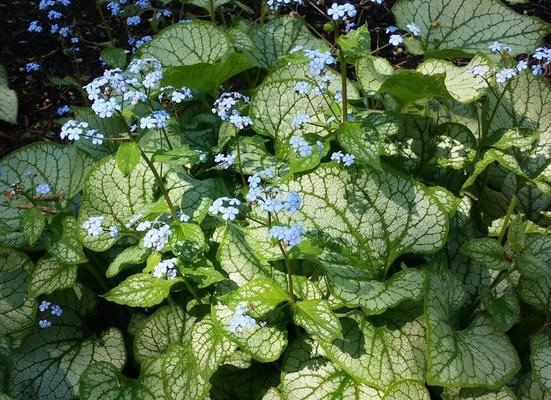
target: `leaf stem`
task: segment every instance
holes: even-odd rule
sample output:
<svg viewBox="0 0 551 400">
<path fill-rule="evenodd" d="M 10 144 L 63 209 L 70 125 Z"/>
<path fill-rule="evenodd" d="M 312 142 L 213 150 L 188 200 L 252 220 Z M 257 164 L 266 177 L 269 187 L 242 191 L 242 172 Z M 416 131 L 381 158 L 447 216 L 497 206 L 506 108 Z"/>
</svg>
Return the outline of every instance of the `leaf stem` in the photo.
<svg viewBox="0 0 551 400">
<path fill-rule="evenodd" d="M 237 159 L 238 163 L 238 167 L 242 182 L 245 188 L 247 185 L 247 183 L 244 174 L 242 166 L 241 154 L 240 145 L 238 138 L 237 137 L 236 143 Z"/>
<path fill-rule="evenodd" d="M 101 7 L 100 2 L 96 1 L 96 7 L 97 9 L 105 29 L 107 35 L 112 46 L 114 43 L 110 27 L 106 20 L 102 10 Z"/>
<path fill-rule="evenodd" d="M 499 236 L 498 241 L 501 243 L 504 237 L 508 227 L 509 223 L 510 220 L 516 206 L 518 199 L 515 192 L 512 195 L 511 201 L 509 204 L 501 230 Z"/>
<path fill-rule="evenodd" d="M 288 254 L 280 240 L 279 242 L 278 240 L 278 246 L 284 256 L 287 273 L 287 280 L 288 290 L 290 297 L 290 303 L 292 308 L 294 309 L 295 307 L 296 298 L 294 294 L 293 286 L 292 271 L 291 261 L 289 258 Z"/>
<path fill-rule="evenodd" d="M 171 200 L 167 189 L 162 179 L 151 160 L 144 151 L 139 145 L 133 136 L 130 128 L 126 120 L 120 111 L 116 111 L 125 124 L 128 132 L 129 139 L 136 144 L 140 152 L 142 158 L 146 163 L 153 174 L 159 186 L 164 197 L 171 214 L 173 221 L 176 222 L 178 221 L 178 216 L 175 208 Z"/>
<path fill-rule="evenodd" d="M 201 299 L 197 292 L 193 287 L 188 281 L 184 279 L 184 285 L 185 285 L 187 290 L 191 293 L 194 298 L 199 304 L 203 304 Z"/>
</svg>

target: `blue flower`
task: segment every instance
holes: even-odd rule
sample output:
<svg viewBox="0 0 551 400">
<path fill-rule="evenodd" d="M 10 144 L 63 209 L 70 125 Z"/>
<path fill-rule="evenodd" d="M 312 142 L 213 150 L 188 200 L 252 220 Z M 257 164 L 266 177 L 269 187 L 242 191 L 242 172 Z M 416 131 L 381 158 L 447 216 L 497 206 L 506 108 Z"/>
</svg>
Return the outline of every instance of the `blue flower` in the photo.
<svg viewBox="0 0 551 400">
<path fill-rule="evenodd" d="M 132 17 L 128 17 L 126 22 L 128 26 L 136 26 L 140 24 L 141 22 L 141 17 L 139 16 L 130 16 Z"/>
<path fill-rule="evenodd" d="M 39 310 L 42 312 L 46 311 L 50 306 L 51 304 L 51 302 L 44 300 L 40 303 L 39 308 Z"/>
<path fill-rule="evenodd" d="M 43 29 L 39 22 L 37 21 L 33 21 L 29 24 L 28 31 L 31 32 L 35 32 L 39 33 L 43 31 Z"/>
<path fill-rule="evenodd" d="M 71 108 L 67 105 L 62 105 L 64 106 L 60 106 L 57 110 L 57 114 L 60 116 L 64 116 L 63 115 L 70 112 L 71 110 Z"/>
<path fill-rule="evenodd" d="M 298 211 L 300 208 L 301 204 L 301 200 L 300 195 L 296 192 L 294 191 L 290 191 L 292 192 L 289 192 L 285 201 L 283 205 L 285 210 L 290 213 L 294 213 Z"/>
<path fill-rule="evenodd" d="M 60 317 L 63 313 L 63 310 L 59 305 L 53 304 L 51 309 L 51 313 L 52 315 Z"/>
<path fill-rule="evenodd" d="M 47 320 L 40 320 L 38 323 L 39 327 L 43 329 L 51 327 L 52 324 L 51 321 Z"/>
<path fill-rule="evenodd" d="M 26 64 L 25 68 L 27 73 L 35 72 L 36 71 L 40 70 L 41 67 L 40 64 L 39 64 L 35 62 L 30 62 Z"/>
<path fill-rule="evenodd" d="M 42 184 L 37 185 L 35 189 L 37 195 L 45 195 L 50 193 L 51 192 L 51 188 L 49 184 L 45 183 L 40 183 Z"/>
<path fill-rule="evenodd" d="M 50 10 L 47 15 L 47 17 L 49 20 L 53 20 L 60 19 L 63 15 L 63 14 L 55 10 Z"/>
</svg>

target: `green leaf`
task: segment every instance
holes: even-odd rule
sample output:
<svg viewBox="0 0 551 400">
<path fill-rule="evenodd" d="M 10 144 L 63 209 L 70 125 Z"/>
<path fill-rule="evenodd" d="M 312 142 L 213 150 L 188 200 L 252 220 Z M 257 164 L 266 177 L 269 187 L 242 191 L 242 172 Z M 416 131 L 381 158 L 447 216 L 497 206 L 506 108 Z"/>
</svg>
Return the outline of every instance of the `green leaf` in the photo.
<svg viewBox="0 0 551 400">
<path fill-rule="evenodd" d="M 33 246 L 40 237 L 46 225 L 46 219 L 43 213 L 38 208 L 32 207 L 21 212 L 21 227 L 24 236 L 29 245 Z"/>
<path fill-rule="evenodd" d="M 255 136 L 251 137 L 238 137 L 239 146 L 241 155 L 241 168 L 246 175 L 252 175 L 260 170 L 271 169 L 278 175 L 285 175 L 289 168 L 289 165 L 283 162 L 271 154 L 266 148 L 267 140 L 259 136 Z M 237 145 L 231 144 L 228 149 L 228 154 L 234 155 L 237 160 Z M 239 168 L 235 163 L 232 167 L 239 173 Z"/>
<path fill-rule="evenodd" d="M 223 362 L 227 356 L 233 353 L 236 349 L 236 345 L 227 338 L 222 332 L 218 331 L 208 316 L 200 321 L 195 323 L 191 331 L 191 350 L 196 360 L 199 373 L 208 380 Z"/>
<path fill-rule="evenodd" d="M 470 130 L 466 126 L 456 123 L 449 122 L 439 125 L 437 129 L 437 136 L 435 142 L 435 161 L 438 166 L 446 168 L 448 167 L 453 169 L 460 170 L 471 164 L 476 156 L 477 140 Z"/>
<path fill-rule="evenodd" d="M 46 183 L 50 185 L 52 194 L 64 194 L 59 204 L 62 208 L 66 207 L 72 199 L 81 189 L 84 176 L 94 161 L 84 153 L 71 146 L 57 144 L 45 142 L 39 142 L 22 147 L 3 158 L 0 162 L 3 173 L 0 177 L 0 193 L 11 191 L 10 186 L 15 182 L 20 182 L 28 190 L 34 193 L 35 189 L 33 184 Z M 0 229 L 0 243 L 12 246 L 21 246 L 26 242 L 20 227 L 20 219 L 21 209 L 8 201 L 2 201 L 0 205 L 0 224 L 5 224 L 9 229 Z M 27 171 L 35 174 L 34 180 L 24 175 Z M 26 202 L 25 198 L 20 195 L 15 202 Z M 44 205 L 54 205 L 45 201 Z"/>
<path fill-rule="evenodd" d="M 461 103 L 470 103 L 479 98 L 483 95 L 487 85 L 485 81 L 479 77 L 474 76 L 469 70 L 474 67 L 490 67 L 489 61 L 484 56 L 476 56 L 466 65 L 462 67 L 457 67 L 452 63 L 447 61 L 434 59 L 428 60 L 424 62 L 417 67 L 417 71 L 430 76 L 445 73 L 444 83 L 449 93 L 453 99 Z"/>
<path fill-rule="evenodd" d="M 280 400 L 286 400 L 276 395 L 274 387 L 279 385 L 279 378 L 280 372 L 271 364 L 251 362 L 250 358 L 240 352 L 236 352 L 226 360 L 226 363 L 217 370 L 210 380 L 212 387 L 210 394 L 211 398 L 219 400 L 233 400 L 241 398 L 245 399 Z M 273 394 L 274 398 L 269 396 Z"/>
<path fill-rule="evenodd" d="M 366 164 L 376 169 L 380 169 L 380 147 L 381 137 L 375 128 L 369 124 L 358 122 L 347 122 L 339 126 L 338 135 L 339 143 L 346 152 L 354 154 L 358 162 Z"/>
<path fill-rule="evenodd" d="M 451 389 L 447 388 L 444 393 L 444 400 L 517 400 L 511 389 L 504 387 L 500 389 L 495 391 L 490 391 L 483 389 Z"/>
<path fill-rule="evenodd" d="M 396 306 L 406 300 L 418 300 L 422 297 L 425 284 L 425 275 L 424 271 L 413 269 L 408 269 L 397 272 L 387 280 L 382 282 L 374 279 L 365 272 L 347 264 L 342 258 L 336 255 L 329 257 L 324 257 L 321 262 L 333 294 L 344 301 L 348 307 L 361 307 L 369 315 L 381 314 L 388 309 Z"/>
<path fill-rule="evenodd" d="M 206 245 L 204 234 L 199 225 L 190 223 L 180 223 L 173 229 L 173 233 L 169 238 L 169 244 L 173 253 L 185 263 L 190 263 L 203 251 Z"/>
<path fill-rule="evenodd" d="M 536 280 L 543 276 L 551 277 L 551 272 L 549 268 L 551 264 L 551 236 L 540 234 L 531 234 L 526 236 L 525 243 L 525 250 L 516 260 L 516 265 L 525 277 Z"/>
<path fill-rule="evenodd" d="M 101 118 L 89 107 L 82 107 L 72 106 L 71 110 L 74 114 L 74 119 L 80 121 L 89 123 L 89 129 L 95 129 L 104 135 L 106 139 L 101 145 L 93 144 L 91 140 L 80 140 L 74 143 L 76 146 L 97 160 L 109 155 L 115 153 L 118 147 L 121 142 L 116 140 L 108 140 L 108 138 L 115 137 L 119 137 L 128 134 L 128 130 L 127 125 L 123 118 L 116 114 L 108 118 Z M 81 85 L 77 84 L 77 88 L 81 89 Z"/>
<path fill-rule="evenodd" d="M 101 361 L 91 364 L 84 372 L 80 378 L 79 394 L 81 399 L 92 400 L 152 400 L 159 399 L 158 394 L 155 387 L 150 387 L 146 381 L 130 379 L 121 374 L 118 368 L 110 363 Z"/>
<path fill-rule="evenodd" d="M 284 324 L 281 323 L 281 313 L 273 312 L 265 316 L 266 326 L 262 326 L 258 323 L 254 326 L 245 330 L 239 334 L 233 333 L 229 331 L 230 321 L 235 311 L 235 307 L 228 307 L 222 304 L 218 304 L 211 307 L 211 319 L 217 331 L 221 332 L 252 358 L 261 362 L 271 362 L 276 360 L 281 356 L 287 345 L 287 331 Z M 253 310 L 249 313 L 256 319 L 258 314 Z"/>
<path fill-rule="evenodd" d="M 343 35 L 338 38 L 338 43 L 345 56 L 347 61 L 352 62 L 362 55 L 371 53 L 371 40 L 369 30 L 367 24 L 364 24 L 357 29 L 354 29 Z"/>
<path fill-rule="evenodd" d="M 530 279 L 522 275 L 518 284 L 518 293 L 521 300 L 546 314 L 550 312 L 551 308 L 551 276 L 545 275 L 536 280 Z"/>
<path fill-rule="evenodd" d="M 83 229 L 79 229 L 79 236 L 84 246 L 95 251 L 104 251 L 110 248 L 117 240 L 109 235 L 108 228 L 113 225 L 117 226 L 122 229 L 128 223 L 132 216 L 141 213 L 147 205 L 153 201 L 155 179 L 145 162 L 140 162 L 128 176 L 123 175 L 118 168 L 113 156 L 102 160 L 94 165 L 87 176 L 85 181 L 79 217 L 79 227 L 88 218 L 94 216 L 105 216 L 104 225 L 107 230 L 98 236 L 90 237 Z"/>
<path fill-rule="evenodd" d="M 520 382 L 516 388 L 517 400 L 547 400 L 549 393 L 544 390 L 544 389 L 534 377 L 533 374 L 528 373 L 521 378 Z"/>
<path fill-rule="evenodd" d="M 33 322 L 36 304 L 34 300 L 27 296 L 27 287 L 28 275 L 33 266 L 31 260 L 24 254 L 12 249 L 0 246 L 0 329 L 2 336 L 13 337 L 17 338 L 24 335 Z"/>
<path fill-rule="evenodd" d="M 341 319 L 343 339 L 338 339 L 331 344 L 325 343 L 320 343 L 325 352 L 326 356 L 355 379 L 360 382 L 379 389 L 385 389 L 398 380 L 404 379 L 423 380 L 425 368 L 425 331 L 419 319 L 412 320 L 408 310 L 390 314 L 378 323 L 374 323 L 357 313 Z"/>
<path fill-rule="evenodd" d="M 501 290 L 501 293 L 493 293 L 493 291 L 486 286 L 482 286 L 480 289 L 481 304 L 485 310 L 487 310 L 491 317 L 496 327 L 503 332 L 509 331 L 514 324 L 520 321 L 520 305 L 516 293 L 511 286 L 505 290 Z"/>
<path fill-rule="evenodd" d="M 537 128 L 541 132 L 538 139 L 532 146 L 531 151 L 522 151 L 523 169 L 530 178 L 535 178 L 542 174 L 549 176 L 549 167 L 551 159 L 548 155 L 548 150 L 551 143 L 551 113 L 547 112 L 551 104 L 551 89 L 548 82 L 529 73 L 521 74 L 510 83 L 506 93 L 499 106 L 491 128 L 496 131 L 500 129 L 515 127 L 536 130 Z M 492 110 L 496 103 L 496 97 L 489 92 L 488 113 Z"/>
<path fill-rule="evenodd" d="M 312 124 L 325 124 L 325 117 L 323 110 L 328 107 L 326 102 L 322 96 L 310 97 L 297 93 L 294 89 L 294 85 L 305 80 L 291 79 L 278 81 L 269 81 L 259 86 L 251 101 L 250 116 L 254 123 L 253 128 L 259 134 L 273 138 L 276 145 L 276 155 L 285 155 L 289 149 L 288 141 L 297 130 L 293 123 L 294 117 L 299 114 L 309 114 L 311 124 L 305 125 L 302 133 L 310 134 L 327 135 L 327 130 Z"/>
<path fill-rule="evenodd" d="M 67 216 L 62 219 L 60 225 L 54 225 L 50 224 L 50 231 L 46 239 L 48 253 L 63 263 L 74 264 L 80 264 L 88 261 L 83 251 L 82 246 L 78 238 L 78 232 L 79 228 L 77 224 L 77 220 L 72 216 Z"/>
<path fill-rule="evenodd" d="M 103 361 L 112 363 L 116 368 L 121 369 L 125 363 L 124 341 L 122 335 L 117 329 L 111 328 L 106 330 L 98 337 L 88 337 L 85 330 L 85 317 L 93 309 L 95 294 L 87 289 L 77 285 L 72 289 L 56 293 L 48 299 L 63 308 L 63 316 L 53 318 L 51 328 L 41 329 L 36 326 L 34 331 L 22 344 L 15 355 L 13 372 L 10 392 L 15 398 L 23 398 L 27 399 L 36 398 L 65 400 L 73 398 L 78 395 L 78 381 L 85 369 L 94 362 Z"/>
<path fill-rule="evenodd" d="M 217 270 L 210 263 L 206 266 L 192 266 L 188 268 L 181 266 L 178 267 L 179 272 L 185 277 L 188 277 L 197 283 L 198 288 L 204 288 L 216 283 L 220 282 L 226 279 L 224 275 L 223 275 Z"/>
<path fill-rule="evenodd" d="M 444 244 L 448 228 L 447 213 L 437 198 L 441 194 L 432 192 L 419 183 L 391 173 L 376 172 L 368 170 L 347 170 L 323 164 L 316 171 L 290 182 L 284 189 L 297 191 L 302 197 L 302 209 L 293 216 L 293 221 L 302 224 L 309 234 L 317 234 L 330 244 L 340 246 L 345 253 L 350 255 L 354 266 L 367 271 L 374 277 L 382 273 L 399 255 L 410 252 L 424 253 L 436 250 Z"/>
<path fill-rule="evenodd" d="M 116 303 L 133 307 L 148 307 L 156 305 L 162 302 L 168 295 L 172 286 L 181 280 L 177 278 L 172 280 L 166 280 L 154 277 L 149 274 L 140 273 L 132 275 L 116 287 L 107 292 L 104 297 L 108 300 Z"/>
<path fill-rule="evenodd" d="M 179 207 L 180 211 L 188 216 L 198 223 L 202 222 L 208 212 L 208 209 L 214 199 L 219 196 L 217 186 L 217 181 L 213 179 L 206 179 L 202 180 L 196 179 L 184 172 L 169 172 L 166 178 L 166 186 L 169 191 L 169 195 L 173 203 Z M 165 212 L 169 211 L 167 206 Z"/>
<path fill-rule="evenodd" d="M 510 264 L 506 257 L 505 249 L 503 247 L 496 239 L 490 238 L 480 238 L 478 239 L 472 239 L 465 243 L 462 248 L 463 253 L 471 258 L 476 262 L 488 268 L 498 270 L 506 270 L 510 268 Z"/>
<path fill-rule="evenodd" d="M 164 398 L 168 400 L 199 400 L 204 399 L 208 392 L 210 386 L 208 381 L 201 376 L 195 359 L 189 346 L 185 346 L 173 344 L 169 348 L 167 352 L 150 366 L 150 371 L 145 371 L 143 375 L 146 379 L 150 373 L 160 376 L 164 393 Z"/>
<path fill-rule="evenodd" d="M 129 175 L 140 161 L 141 157 L 141 152 L 139 146 L 134 142 L 129 142 L 127 143 L 122 143 L 117 150 L 115 158 L 117 166 L 121 172 L 125 175 Z"/>
<path fill-rule="evenodd" d="M 29 278 L 28 289 L 29 295 L 36 298 L 37 297 L 44 294 L 50 294 L 57 290 L 69 288 L 75 284 L 77 276 L 77 266 L 74 264 L 66 264 L 55 258 L 41 258 L 36 264 Z"/>
<path fill-rule="evenodd" d="M 388 77 L 394 73 L 394 68 L 385 58 L 370 56 L 372 55 L 366 55 L 356 61 L 356 69 L 359 81 L 363 89 L 368 96 L 372 96 L 376 94 Z"/>
<path fill-rule="evenodd" d="M 269 271 L 270 265 L 259 249 L 254 237 L 247 228 L 243 228 L 233 224 L 227 224 L 222 234 L 222 239 L 218 248 L 217 257 L 221 267 L 228 275 L 228 277 L 238 285 L 241 286 L 255 278 L 267 275 L 264 271 Z"/>
<path fill-rule="evenodd" d="M 199 7 L 201 7 L 207 10 L 210 14 L 214 14 L 214 11 L 218 8 L 222 6 L 231 2 L 233 1 L 231 0 L 190 0 L 189 3 Z"/>
<path fill-rule="evenodd" d="M 291 400 L 329 399 L 348 400 L 361 400 L 365 399 L 382 400 L 384 394 L 376 389 L 355 381 L 352 377 L 322 356 L 323 353 L 317 344 L 304 339 L 300 339 L 292 343 L 289 347 L 281 373 L 281 390 L 285 398 Z"/>
<path fill-rule="evenodd" d="M 13 124 L 17 124 L 18 104 L 17 93 L 13 90 L 9 89 L 6 68 L 2 65 L 0 65 L 0 120 Z"/>
<path fill-rule="evenodd" d="M 540 334 L 532 337 L 531 340 L 531 357 L 532 373 L 535 378 L 544 389 L 546 391 L 551 393 L 551 336 Z"/>
<path fill-rule="evenodd" d="M 412 380 L 401 380 L 392 384 L 385 392 L 382 400 L 430 400 L 430 395 L 428 391 L 422 381 Z"/>
<path fill-rule="evenodd" d="M 425 314 L 427 329 L 428 359 L 427 380 L 428 384 L 449 387 L 483 387 L 491 389 L 499 388 L 510 380 L 519 371 L 520 363 L 516 351 L 505 334 L 499 332 L 487 318 L 483 317 L 476 318 L 466 329 L 457 332 L 452 323 L 465 301 L 465 292 L 461 283 L 452 272 L 432 272 L 429 277 L 429 281 L 425 298 Z"/>
<path fill-rule="evenodd" d="M 213 63 L 227 56 L 232 52 L 230 43 L 224 32 L 220 28 L 213 24 L 203 21 L 196 20 L 186 23 L 179 23 L 171 25 L 155 35 L 154 39 L 140 47 L 137 53 L 137 57 L 142 58 L 153 57 L 159 60 L 164 67 L 176 67 L 186 65 L 192 65 L 202 63 Z"/>
<path fill-rule="evenodd" d="M 100 60 L 104 61 L 106 64 L 112 68 L 119 68 L 124 69 L 127 64 L 127 54 L 125 50 L 121 48 L 108 47 L 101 50 L 100 55 Z"/>
<path fill-rule="evenodd" d="M 392 11 L 396 18 L 396 25 L 405 30 L 408 23 L 415 22 L 421 29 L 421 36 L 415 40 L 415 49 L 433 56 L 452 57 L 474 54 L 478 51 L 489 51 L 488 46 L 495 41 L 511 46 L 513 56 L 530 51 L 539 45 L 542 38 L 549 30 L 548 25 L 537 18 L 523 15 L 517 13 L 495 0 L 486 0 L 479 2 L 472 0 L 460 0 L 452 2 L 441 2 L 435 3 L 429 0 L 399 0 L 393 7 Z"/>
<path fill-rule="evenodd" d="M 302 326 L 311 335 L 318 338 L 322 341 L 330 343 L 336 339 L 342 338 L 342 334 L 341 330 L 340 321 L 331 309 L 330 303 L 326 300 L 320 299 L 306 300 L 296 302 L 295 309 L 294 320 L 296 324 Z"/>
<path fill-rule="evenodd" d="M 214 91 L 225 82 L 232 77 L 242 72 L 255 66 L 255 63 L 241 53 L 231 53 L 216 62 L 210 63 L 199 63 L 191 65 L 176 66 L 167 68 L 163 80 L 163 85 L 170 85 L 176 87 L 180 87 L 184 86 L 194 90 L 210 92 Z"/>
<path fill-rule="evenodd" d="M 303 46 L 307 49 L 317 49 L 321 47 L 321 41 L 312 35 L 301 17 L 283 16 L 273 18 L 263 24 L 252 24 L 247 31 L 237 30 L 230 31 L 233 43 L 236 48 L 256 61 L 258 65 L 266 69 L 270 69 L 274 67 L 282 56 L 288 55 L 290 50 L 298 46 Z"/>
<path fill-rule="evenodd" d="M 236 290 L 218 298 L 218 299 L 231 308 L 235 308 L 242 303 L 246 304 L 250 304 L 255 313 L 261 316 L 275 309 L 281 303 L 290 300 L 290 295 L 276 282 L 266 277 L 260 277 L 252 280 Z"/>
<path fill-rule="evenodd" d="M 445 82 L 445 74 L 441 73 L 429 75 L 426 75 L 420 72 L 408 70 L 402 70 L 387 78 L 380 87 L 379 92 L 391 94 L 398 104 L 403 107 L 407 104 L 423 99 L 440 98 L 448 99 L 452 97 L 447 88 Z"/>
<path fill-rule="evenodd" d="M 141 243 L 137 243 L 139 244 L 126 248 L 120 252 L 110 264 L 106 272 L 106 277 L 110 278 L 115 276 L 119 274 L 122 270 L 130 266 L 140 264 L 146 261 L 147 258 L 150 253 L 150 250 L 144 247 Z"/>
<path fill-rule="evenodd" d="M 178 306 L 163 306 L 157 310 L 141 324 L 136 333 L 134 341 L 134 355 L 137 361 L 141 363 L 150 358 L 157 358 L 167 351 L 170 344 L 175 343 L 185 344 L 189 342 L 191 329 L 196 320 Z"/>
<path fill-rule="evenodd" d="M 526 236 L 524 226 L 523 219 L 521 215 L 517 214 L 512 220 L 507 232 L 507 242 L 515 253 L 520 253 L 525 249 Z"/>
</svg>

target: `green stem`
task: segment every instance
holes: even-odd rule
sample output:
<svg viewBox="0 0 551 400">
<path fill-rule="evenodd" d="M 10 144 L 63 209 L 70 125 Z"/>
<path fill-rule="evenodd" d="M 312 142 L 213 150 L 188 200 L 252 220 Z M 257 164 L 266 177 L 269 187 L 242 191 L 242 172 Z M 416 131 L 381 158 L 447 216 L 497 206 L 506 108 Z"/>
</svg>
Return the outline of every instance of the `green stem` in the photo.
<svg viewBox="0 0 551 400">
<path fill-rule="evenodd" d="M 178 222 L 178 217 L 175 206 L 174 206 L 167 190 L 161 177 L 155 167 L 153 163 L 147 155 L 139 145 L 137 145 L 140 151 L 142 157 L 146 163 L 153 174 L 159 186 L 167 204 L 169 208 L 173 221 Z"/>
<path fill-rule="evenodd" d="M 185 280 L 184 279 L 184 284 L 189 292 L 191 293 L 194 298 L 199 304 L 203 304 L 200 297 L 194 288 Z"/>
<path fill-rule="evenodd" d="M 242 167 L 241 153 L 239 140 L 237 138 L 236 143 L 237 158 L 239 171 L 241 178 L 242 182 L 245 188 L 247 185 L 247 184 Z"/>
<path fill-rule="evenodd" d="M 518 199 L 516 195 L 516 193 L 513 193 L 510 204 L 509 204 L 503 224 L 500 233 L 498 240 L 501 243 L 504 237 L 508 227 L 509 223 L 510 220 L 516 206 Z"/>
<path fill-rule="evenodd" d="M 214 0 L 209 0 L 209 11 L 211 19 L 212 22 L 215 23 L 215 13 Z"/>
<path fill-rule="evenodd" d="M 153 174 L 159 186 L 167 204 L 169 208 L 173 221 L 176 222 L 178 221 L 178 216 L 175 208 L 169 196 L 168 190 L 166 188 L 162 179 L 151 160 L 139 145 L 133 136 L 130 127 L 128 123 L 122 114 L 121 111 L 117 110 L 118 115 L 124 122 L 126 126 L 128 134 L 130 140 L 135 143 L 140 151 L 141 157 L 146 163 Z"/>
<path fill-rule="evenodd" d="M 294 310 L 295 306 L 296 297 L 295 297 L 293 288 L 292 269 L 291 262 L 285 249 L 281 242 L 282 241 L 278 241 L 278 246 L 284 257 L 287 273 L 287 279 L 288 291 L 290 295 L 290 302 L 292 309 L 293 307 Z"/>
<path fill-rule="evenodd" d="M 261 1 L 260 18 L 260 24 L 264 24 L 265 19 L 267 11 L 266 8 L 267 3 L 266 0 L 259 0 Z"/>
</svg>

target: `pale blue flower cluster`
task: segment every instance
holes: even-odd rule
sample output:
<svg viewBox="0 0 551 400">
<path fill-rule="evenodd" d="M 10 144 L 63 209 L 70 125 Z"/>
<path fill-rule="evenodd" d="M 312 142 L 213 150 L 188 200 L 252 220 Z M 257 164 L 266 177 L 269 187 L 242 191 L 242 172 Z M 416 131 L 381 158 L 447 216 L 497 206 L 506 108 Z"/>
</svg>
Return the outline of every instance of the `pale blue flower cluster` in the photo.
<svg viewBox="0 0 551 400">
<path fill-rule="evenodd" d="M 289 143 L 291 147 L 296 153 L 300 157 L 305 157 L 313 155 L 313 148 L 304 138 L 300 136 L 295 135 L 290 138 Z"/>
<path fill-rule="evenodd" d="M 140 119 L 140 129 L 161 129 L 166 128 L 167 122 L 170 118 L 170 115 L 164 110 L 156 110 L 149 115 Z"/>
<path fill-rule="evenodd" d="M 214 102 L 212 112 L 218 115 L 223 121 L 228 121 L 239 130 L 243 129 L 248 126 L 252 126 L 253 122 L 248 116 L 243 116 L 240 111 L 240 109 L 246 106 L 251 101 L 248 97 L 236 92 L 230 92 L 224 93 Z"/>
<path fill-rule="evenodd" d="M 169 258 L 171 259 L 166 259 L 160 262 L 154 267 L 153 276 L 157 278 L 161 278 L 174 279 L 176 276 L 176 268 L 177 258 Z"/>
<path fill-rule="evenodd" d="M 80 139 L 81 135 L 85 138 L 90 139 L 94 145 L 100 145 L 103 143 L 104 135 L 94 129 L 88 129 L 90 125 L 86 122 L 82 122 L 74 120 L 69 120 L 64 123 L 61 129 L 60 136 L 61 139 L 66 139 L 76 141 Z"/>
<path fill-rule="evenodd" d="M 215 200 L 209 208 L 209 212 L 214 216 L 219 215 L 226 221 L 233 221 L 239 213 L 239 209 L 237 207 L 241 204 L 240 200 L 234 198 L 224 197 L 220 197 Z"/>
<path fill-rule="evenodd" d="M 222 154 L 220 153 L 215 156 L 214 160 L 218 165 L 221 169 L 228 169 L 231 165 L 235 164 L 236 156 L 228 154 Z"/>
<path fill-rule="evenodd" d="M 333 3 L 327 12 L 328 16 L 332 18 L 335 21 L 347 21 L 347 20 L 355 17 L 357 13 L 355 6 L 350 3 L 346 3 L 340 6 L 338 3 Z"/>
<path fill-rule="evenodd" d="M 52 316 L 61 317 L 63 313 L 63 309 L 57 304 L 52 304 L 50 301 L 44 300 L 39 304 L 39 311 L 43 313 L 49 310 Z M 41 319 L 38 323 L 39 327 L 43 329 L 48 328 L 52 326 L 52 322 L 47 319 Z"/>
<path fill-rule="evenodd" d="M 56 34 L 61 38 L 68 38 L 73 34 L 72 29 L 68 26 L 64 26 L 60 25 L 62 19 L 64 15 L 59 9 L 55 9 L 56 6 L 61 7 L 66 7 L 71 5 L 71 0 L 41 0 L 38 7 L 39 10 L 46 12 L 46 17 L 50 24 L 50 28 L 49 30 L 51 34 Z M 45 30 L 38 20 L 33 20 L 29 25 L 28 30 L 30 32 L 41 33 Z M 68 49 L 74 52 L 81 50 L 77 45 L 80 39 L 76 36 L 72 36 L 68 43 L 74 45 Z"/>
<path fill-rule="evenodd" d="M 138 215 L 134 215 L 126 225 L 126 227 L 130 229 L 139 222 L 140 223 L 136 226 L 135 230 L 139 232 L 145 232 L 143 243 L 144 247 L 158 251 L 162 251 L 168 242 L 169 237 L 173 234 L 170 227 L 167 223 L 160 221 L 140 221 L 143 215 L 139 214 Z"/>
<path fill-rule="evenodd" d="M 269 231 L 269 236 L 282 242 L 286 245 L 290 247 L 300 244 L 302 240 L 302 235 L 304 234 L 304 230 L 298 223 L 294 223 L 290 226 L 273 226 Z"/>
<path fill-rule="evenodd" d="M 93 236 L 93 237 L 98 236 L 103 233 L 103 224 L 105 217 L 103 216 L 91 216 L 83 222 L 81 226 L 85 230 L 88 235 Z"/>
<path fill-rule="evenodd" d="M 355 156 L 351 154 L 343 154 L 342 150 L 337 152 L 334 152 L 331 156 L 331 160 L 336 161 L 343 164 L 343 165 L 347 167 L 353 165 L 355 162 Z"/>
<path fill-rule="evenodd" d="M 248 310 L 245 305 L 238 305 L 235 309 L 233 314 L 230 319 L 229 324 L 229 330 L 232 334 L 239 335 L 243 334 L 245 331 L 253 329 L 256 325 L 256 320 L 252 317 L 245 314 Z"/>
</svg>

